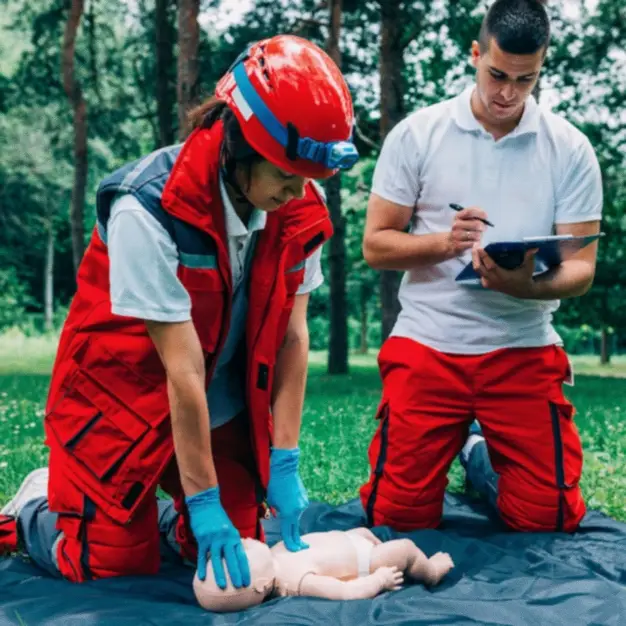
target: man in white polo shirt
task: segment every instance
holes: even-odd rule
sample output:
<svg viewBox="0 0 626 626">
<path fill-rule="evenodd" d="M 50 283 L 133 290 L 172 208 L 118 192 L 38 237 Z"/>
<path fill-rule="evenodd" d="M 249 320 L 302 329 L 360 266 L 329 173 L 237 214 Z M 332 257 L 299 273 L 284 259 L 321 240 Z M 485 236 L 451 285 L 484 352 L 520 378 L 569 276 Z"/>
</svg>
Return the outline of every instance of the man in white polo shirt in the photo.
<svg viewBox="0 0 626 626">
<path fill-rule="evenodd" d="M 472 62 L 476 70 L 476 84 L 458 96 L 407 116 L 387 136 L 375 171 L 363 244 L 365 259 L 375 269 L 405 270 L 399 294 L 401 309 L 396 325 L 378 356 L 384 391 L 377 417 L 381 421 L 369 449 L 371 476 L 360 492 L 370 524 L 386 524 L 402 531 L 439 524 L 449 465 L 462 448 L 473 420 L 480 421 L 486 442 L 473 447 L 472 458 L 480 451 L 484 462 L 487 447 L 498 479 L 481 481 L 497 488 L 497 505 L 502 519 L 515 530 L 575 530 L 586 511 L 578 484 L 582 468 L 582 447 L 573 419 L 573 408 L 563 395 L 562 384 L 571 374 L 569 362 L 551 321 L 560 299 L 582 295 L 591 287 L 595 271 L 596 245 L 590 245 L 540 279 L 534 279 L 532 252 L 518 270 L 500 269 L 483 249 L 488 242 L 565 233 L 580 235 L 598 233 L 602 208 L 601 172 L 588 138 L 561 117 L 541 109 L 530 94 L 539 77 L 549 40 L 549 19 L 540 0 L 496 0 L 485 17 L 478 42 L 472 42 Z M 469 261 L 481 275 L 483 288 L 468 288 L 454 279 Z M 455 213 L 449 206 L 451 202 L 467 208 Z"/>
</svg>

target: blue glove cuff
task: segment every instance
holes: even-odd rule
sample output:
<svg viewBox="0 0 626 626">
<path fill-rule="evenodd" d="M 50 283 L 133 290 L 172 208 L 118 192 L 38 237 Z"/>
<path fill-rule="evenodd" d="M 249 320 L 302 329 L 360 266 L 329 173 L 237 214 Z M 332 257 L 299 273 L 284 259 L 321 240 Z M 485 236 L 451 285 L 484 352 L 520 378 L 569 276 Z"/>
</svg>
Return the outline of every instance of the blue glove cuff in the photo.
<svg viewBox="0 0 626 626">
<path fill-rule="evenodd" d="M 184 499 L 189 509 L 193 508 L 197 505 L 220 503 L 220 496 L 219 485 L 198 493 L 191 496 L 186 496 Z"/>
<path fill-rule="evenodd" d="M 278 470 L 283 475 L 297 472 L 298 468 L 300 452 L 299 447 L 289 449 L 271 448 L 270 465 L 271 470 Z"/>
</svg>

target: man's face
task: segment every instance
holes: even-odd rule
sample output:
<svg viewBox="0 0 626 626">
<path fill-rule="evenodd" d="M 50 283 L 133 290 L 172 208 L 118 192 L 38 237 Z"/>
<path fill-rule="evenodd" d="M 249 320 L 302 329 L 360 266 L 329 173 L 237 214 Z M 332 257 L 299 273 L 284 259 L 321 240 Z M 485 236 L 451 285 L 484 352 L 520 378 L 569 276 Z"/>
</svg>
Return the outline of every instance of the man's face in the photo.
<svg viewBox="0 0 626 626">
<path fill-rule="evenodd" d="M 533 54 L 521 55 L 504 52 L 498 45 L 496 40 L 492 36 L 487 50 L 481 54 L 479 43 L 475 40 L 472 45 L 472 62 L 477 71 L 476 77 L 477 91 L 482 109 L 481 113 L 487 121 L 496 124 L 501 124 L 516 120 L 521 116 L 525 102 L 537 82 L 545 56 L 545 50 L 542 49 Z"/>
</svg>

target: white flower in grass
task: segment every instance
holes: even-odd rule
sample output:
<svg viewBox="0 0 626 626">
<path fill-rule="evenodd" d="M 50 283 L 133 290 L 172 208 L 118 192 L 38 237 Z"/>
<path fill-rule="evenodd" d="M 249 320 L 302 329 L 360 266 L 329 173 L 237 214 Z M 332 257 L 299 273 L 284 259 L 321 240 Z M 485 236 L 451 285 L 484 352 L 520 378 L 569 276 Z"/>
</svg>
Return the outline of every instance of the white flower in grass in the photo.
<svg viewBox="0 0 626 626">
<path fill-rule="evenodd" d="M 0 462 L 0 469 L 4 469 L 8 466 L 8 462 Z"/>
</svg>

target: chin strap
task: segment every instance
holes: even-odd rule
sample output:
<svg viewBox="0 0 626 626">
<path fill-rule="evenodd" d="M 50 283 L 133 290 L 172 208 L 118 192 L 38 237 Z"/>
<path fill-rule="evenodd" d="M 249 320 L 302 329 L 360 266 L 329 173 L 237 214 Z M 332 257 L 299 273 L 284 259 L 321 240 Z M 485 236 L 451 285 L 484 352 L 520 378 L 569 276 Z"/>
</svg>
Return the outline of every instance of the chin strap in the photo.
<svg viewBox="0 0 626 626">
<path fill-rule="evenodd" d="M 221 168 L 221 172 L 224 182 L 231 186 L 234 190 L 236 195 L 236 201 L 239 203 L 244 204 L 251 209 L 254 207 L 247 197 L 243 190 L 241 188 L 236 179 L 235 172 L 235 162 L 229 159 Z"/>
</svg>

